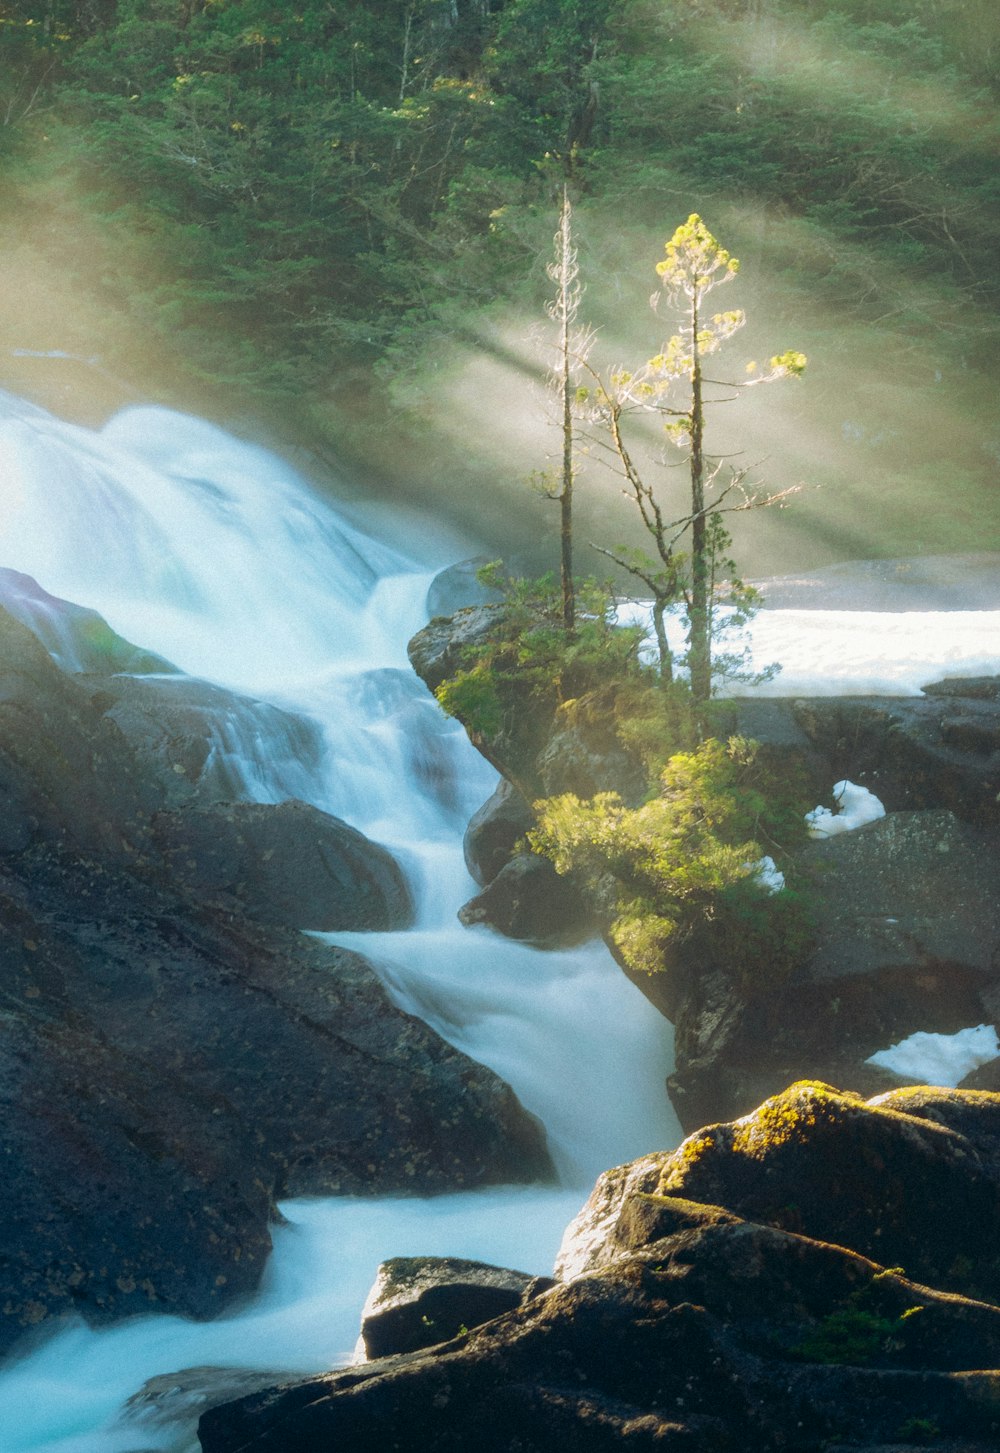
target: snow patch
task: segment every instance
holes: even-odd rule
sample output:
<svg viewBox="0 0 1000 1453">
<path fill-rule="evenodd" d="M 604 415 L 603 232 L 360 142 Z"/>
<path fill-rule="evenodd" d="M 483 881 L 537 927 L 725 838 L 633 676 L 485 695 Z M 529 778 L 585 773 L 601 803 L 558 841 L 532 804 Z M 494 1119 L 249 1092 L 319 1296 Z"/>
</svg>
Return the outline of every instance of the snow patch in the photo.
<svg viewBox="0 0 1000 1453">
<path fill-rule="evenodd" d="M 819 840 L 853 830 L 884 817 L 885 809 L 880 800 L 866 788 L 845 780 L 834 784 L 833 796 L 837 805 L 834 811 L 820 805 L 806 814 L 809 836 Z"/>
<path fill-rule="evenodd" d="M 917 1032 L 887 1049 L 871 1055 L 866 1062 L 889 1070 L 907 1080 L 951 1088 L 956 1086 L 976 1068 L 1000 1056 L 1000 1044 L 995 1026 L 983 1024 L 950 1035 L 924 1032 Z"/>
<path fill-rule="evenodd" d="M 785 885 L 785 877 L 770 855 L 765 855 L 754 864 L 750 865 L 754 870 L 753 875 L 760 886 L 770 894 L 774 894 L 784 889 Z"/>
</svg>

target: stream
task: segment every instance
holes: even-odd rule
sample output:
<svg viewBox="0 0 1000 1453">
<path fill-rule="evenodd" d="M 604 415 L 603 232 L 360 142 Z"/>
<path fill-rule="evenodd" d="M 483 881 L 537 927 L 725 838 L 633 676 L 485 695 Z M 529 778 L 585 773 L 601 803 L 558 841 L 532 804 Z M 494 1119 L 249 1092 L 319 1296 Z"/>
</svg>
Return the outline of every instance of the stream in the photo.
<svg viewBox="0 0 1000 1453">
<path fill-rule="evenodd" d="M 322 730 L 324 750 L 317 768 L 289 759 L 287 744 L 260 722 L 223 722 L 216 751 L 247 797 L 272 802 L 294 794 L 343 819 L 393 850 L 408 874 L 417 907 L 416 925 L 406 933 L 326 935 L 370 957 L 394 1000 L 467 1054 L 500 1073 L 545 1125 L 561 1184 L 554 1188 L 506 1188 L 427 1199 L 326 1199 L 286 1203 L 263 1286 L 251 1304 L 211 1324 L 155 1315 L 98 1331 L 71 1324 L 8 1365 L 0 1379 L 0 1448 L 5 1453 L 113 1453 L 192 1447 L 191 1430 L 150 1423 L 120 1410 L 150 1376 L 209 1366 L 310 1373 L 351 1359 L 362 1305 L 379 1261 L 393 1254 L 449 1254 L 548 1273 L 563 1230 L 603 1168 L 680 1139 L 662 1084 L 672 1062 L 669 1028 L 596 942 L 572 951 L 542 952 L 457 923 L 456 910 L 475 890 L 462 856 L 462 830 L 498 780 L 454 723 L 446 720 L 408 665 L 405 643 L 424 622 L 427 591 L 436 571 L 423 562 L 418 539 L 411 559 L 340 516 L 278 459 L 203 422 L 159 408 L 130 408 L 97 432 L 64 423 L 24 401 L 0 395 L 0 456 L 4 493 L 0 563 L 32 576 L 52 595 L 98 610 L 119 634 L 177 664 L 183 671 L 308 717 Z"/>
</svg>

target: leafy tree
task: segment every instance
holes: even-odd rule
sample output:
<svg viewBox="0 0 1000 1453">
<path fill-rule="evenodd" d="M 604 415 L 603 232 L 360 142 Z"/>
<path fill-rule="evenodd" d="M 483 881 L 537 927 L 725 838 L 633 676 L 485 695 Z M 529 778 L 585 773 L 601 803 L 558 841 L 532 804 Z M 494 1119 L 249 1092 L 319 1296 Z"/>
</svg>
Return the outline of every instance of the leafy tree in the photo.
<svg viewBox="0 0 1000 1453">
<path fill-rule="evenodd" d="M 551 860 L 559 873 L 571 873 L 610 919 L 610 936 L 624 964 L 635 972 L 657 973 L 670 965 L 677 946 L 712 925 L 717 957 L 737 972 L 758 972 L 762 962 L 778 976 L 793 963 L 809 937 L 803 902 L 794 892 L 770 893 L 760 871 L 766 847 L 793 848 L 805 835 L 794 784 L 761 764 L 756 744 L 735 736 L 725 742 L 710 737 L 691 752 L 673 754 L 662 771 L 656 795 L 638 808 L 628 808 L 616 793 L 600 793 L 587 802 L 569 793 L 536 804 L 539 825 L 527 835 L 533 849 Z"/>
<path fill-rule="evenodd" d="M 807 359 L 793 350 L 773 357 L 765 371 L 750 363 L 744 380 L 706 379 L 703 363 L 746 322 L 741 309 L 707 315 L 705 300 L 711 291 L 735 279 L 740 264 L 713 237 L 697 214 L 692 214 L 665 244 L 665 259 L 656 266 L 667 298 L 680 317 L 680 324 L 654 357 L 635 371 L 620 370 L 604 375 L 589 367 L 594 386 L 586 395 L 594 419 L 605 427 L 605 444 L 656 552 L 653 558 L 638 550 L 601 550 L 651 590 L 662 676 L 671 678 L 671 656 L 664 628 L 664 613 L 671 604 L 683 597 L 688 619 L 688 665 L 694 701 L 702 704 L 710 698 L 713 673 L 713 640 L 717 633 L 716 608 L 722 603 L 735 611 L 737 625 L 746 620 L 754 607 L 753 593 L 733 576 L 727 552 L 731 541 L 722 516 L 782 501 L 790 491 L 769 494 L 748 483 L 746 470 L 733 470 L 707 452 L 705 441 L 706 409 L 710 404 L 735 397 L 745 388 L 803 373 Z M 627 440 L 629 416 L 659 415 L 669 442 L 686 451 L 690 486 L 689 510 L 675 519 L 669 516 Z"/>
</svg>

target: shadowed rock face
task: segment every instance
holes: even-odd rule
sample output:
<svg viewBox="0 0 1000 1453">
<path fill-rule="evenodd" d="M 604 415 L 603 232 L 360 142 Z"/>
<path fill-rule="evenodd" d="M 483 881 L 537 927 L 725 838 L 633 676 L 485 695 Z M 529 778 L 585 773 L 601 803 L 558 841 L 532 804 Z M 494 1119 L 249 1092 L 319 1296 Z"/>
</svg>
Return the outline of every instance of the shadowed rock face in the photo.
<svg viewBox="0 0 1000 1453">
<path fill-rule="evenodd" d="M 554 1284 L 549 1278 L 540 1278 L 478 1262 L 455 1258 L 427 1257 L 399 1257 L 381 1264 L 361 1315 L 361 1343 L 369 1360 L 435 1345 L 497 1317 Z"/>
<path fill-rule="evenodd" d="M 596 924 L 581 896 L 568 881 L 559 876 L 549 861 L 531 853 L 518 853 L 507 862 L 488 886 L 459 910 L 459 921 L 468 926 L 482 924 L 495 928 L 508 937 L 551 946 L 581 942 L 596 932 Z"/>
<path fill-rule="evenodd" d="M 679 983 L 666 976 L 662 991 L 672 989 L 677 1028 L 677 1067 L 670 1081 L 672 1098 L 685 1128 L 748 1111 L 758 1100 L 794 1078 L 812 1074 L 869 1094 L 900 1083 L 891 1073 L 866 1063 L 867 1057 L 919 1030 L 947 1034 L 997 1018 L 1000 987 L 1000 871 L 994 839 L 943 810 L 894 813 L 861 829 L 809 845 L 798 860 L 811 887 L 815 925 L 815 949 L 785 982 L 768 992 L 737 985 L 711 957 L 711 943 L 691 946 Z"/>
<path fill-rule="evenodd" d="M 993 678 L 947 680 L 926 686 L 923 697 L 821 698 L 796 701 L 793 714 L 811 742 L 831 764 L 831 781 L 846 778 L 871 787 L 891 811 L 947 807 L 958 817 L 983 827 L 1000 826 L 1000 682 Z"/>
<path fill-rule="evenodd" d="M 510 782 L 502 777 L 493 794 L 470 819 L 463 842 L 465 861 L 471 875 L 482 888 L 488 885 L 512 857 L 517 844 L 535 823 L 535 816 L 530 806 Z"/>
<path fill-rule="evenodd" d="M 406 927 L 412 918 L 412 903 L 402 872 L 390 854 L 355 830 L 304 802 L 288 801 L 280 804 L 228 803 L 158 814 L 153 823 L 153 838 L 178 884 L 206 899 L 263 923 L 312 930 L 391 930 Z"/>
<path fill-rule="evenodd" d="M 364 928 L 405 922 L 410 904 L 399 870 L 386 852 L 335 820 L 301 804 L 208 804 L 213 700 L 226 712 L 254 706 L 190 682 L 186 701 L 152 730 L 154 683 L 66 676 L 25 626 L 0 611 L 0 988 L 0 1113 L 4 1126 L 4 1193 L 0 1207 L 0 1351 L 29 1330 L 73 1310 L 96 1322 L 155 1309 L 209 1316 L 255 1287 L 266 1256 L 277 1197 L 312 1193 L 425 1194 L 548 1175 L 543 1133 L 500 1079 L 453 1050 L 423 1025 L 392 1006 L 364 958 L 311 941 L 286 925 Z M 120 722 L 110 715 L 127 698 Z"/>
<path fill-rule="evenodd" d="M 1000 1176 L 1000 1097 L 931 1090 L 899 1093 L 868 1104 L 818 1085 L 801 1085 L 774 1098 L 742 1121 L 708 1129 L 671 1154 L 654 1155 L 606 1174 L 568 1233 L 561 1260 L 567 1281 L 479 1329 L 433 1349 L 266 1391 L 205 1414 L 198 1429 L 204 1453 L 356 1453 L 386 1446 L 408 1453 L 457 1453 L 462 1450 L 607 1453 L 620 1448 L 694 1453 L 813 1453 L 837 1445 L 988 1453 L 1000 1432 L 996 1390 L 1000 1360 L 1000 1308 L 993 1302 L 943 1291 L 920 1275 L 962 1279 L 980 1296 L 997 1285 L 996 1264 L 974 1269 L 983 1241 L 997 1232 Z M 884 1239 L 890 1253 L 905 1252 L 904 1270 L 864 1252 Z M 939 1210 L 927 1198 L 945 1193 Z"/>
</svg>

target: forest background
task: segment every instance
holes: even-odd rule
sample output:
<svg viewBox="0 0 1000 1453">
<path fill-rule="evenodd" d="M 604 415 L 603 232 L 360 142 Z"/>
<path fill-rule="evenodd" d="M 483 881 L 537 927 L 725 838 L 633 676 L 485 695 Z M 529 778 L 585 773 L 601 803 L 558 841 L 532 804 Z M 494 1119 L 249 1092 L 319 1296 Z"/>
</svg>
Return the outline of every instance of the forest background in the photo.
<svg viewBox="0 0 1000 1453">
<path fill-rule="evenodd" d="M 664 239 L 694 210 L 743 262 L 735 303 L 748 309 L 747 358 L 794 345 L 811 359 L 806 383 L 721 410 L 712 447 L 764 472 L 770 488 L 806 485 L 792 510 L 749 517 L 737 543 L 745 573 L 804 569 L 838 559 L 1000 549 L 1000 426 L 995 407 L 1000 359 L 1000 9 L 993 0 L 164 0 L 41 0 L 0 6 L 0 380 L 51 402 L 60 368 L 33 355 L 74 354 L 67 408 L 95 416 L 131 398 L 155 398 L 338 463 L 405 517 L 405 506 L 439 509 L 467 538 L 540 569 L 557 562 L 558 512 L 523 482 L 559 451 L 558 433 L 546 418 L 544 379 L 554 341 L 544 308 L 560 188 L 569 178 L 587 321 L 598 329 L 597 354 L 607 363 L 651 357 L 666 330 L 647 308 Z M 630 518 L 614 481 L 593 464 L 578 485 L 579 539 L 624 539 Z"/>
</svg>

